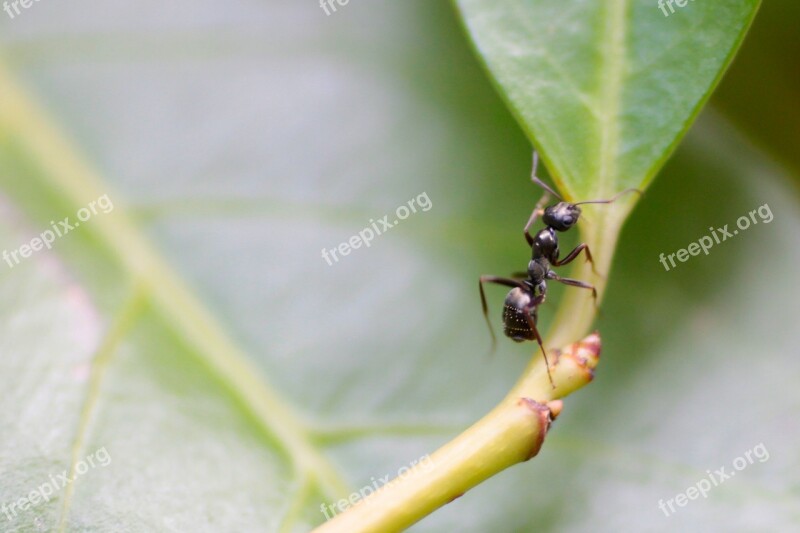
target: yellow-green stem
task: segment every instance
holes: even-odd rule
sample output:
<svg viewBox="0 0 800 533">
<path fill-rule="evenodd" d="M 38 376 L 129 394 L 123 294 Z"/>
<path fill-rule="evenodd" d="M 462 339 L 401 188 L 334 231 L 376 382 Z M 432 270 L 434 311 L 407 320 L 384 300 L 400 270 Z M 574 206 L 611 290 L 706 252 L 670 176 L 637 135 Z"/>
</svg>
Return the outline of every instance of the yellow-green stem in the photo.
<svg viewBox="0 0 800 533">
<path fill-rule="evenodd" d="M 486 416 L 433 454 L 424 466 L 418 465 L 318 528 L 315 533 L 359 533 L 401 531 L 486 479 L 517 463 L 525 461 L 536 455 L 541 447 L 552 419 L 556 417 L 562 408 L 560 398 L 587 384 L 591 379 L 599 359 L 600 345 L 599 335 L 594 334 L 564 349 L 551 351 L 551 374 L 556 388 L 551 387 L 544 364 L 531 368 L 526 383 L 537 400 L 528 395 L 518 396 L 510 395 Z M 327 513 L 336 512 L 337 502 L 332 502 L 333 510 L 326 508 Z M 347 506 L 343 500 L 339 508 Z"/>
</svg>

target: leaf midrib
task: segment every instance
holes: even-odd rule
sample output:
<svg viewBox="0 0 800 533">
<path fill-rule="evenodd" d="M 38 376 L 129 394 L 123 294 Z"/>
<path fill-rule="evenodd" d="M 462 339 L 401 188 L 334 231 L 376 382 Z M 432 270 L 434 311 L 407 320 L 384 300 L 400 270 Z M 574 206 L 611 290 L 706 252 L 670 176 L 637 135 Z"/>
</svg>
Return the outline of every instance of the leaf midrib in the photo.
<svg viewBox="0 0 800 533">
<path fill-rule="evenodd" d="M 625 43 L 628 36 L 628 22 L 629 0 L 609 0 L 605 3 L 606 9 L 603 18 L 602 44 L 601 55 L 602 59 L 598 74 L 599 97 L 598 124 L 600 142 L 597 155 L 598 167 L 598 174 L 594 191 L 598 198 L 608 196 L 614 192 L 614 181 L 617 176 L 617 165 L 621 134 L 619 120 L 625 76 L 626 60 L 627 56 Z"/>
</svg>

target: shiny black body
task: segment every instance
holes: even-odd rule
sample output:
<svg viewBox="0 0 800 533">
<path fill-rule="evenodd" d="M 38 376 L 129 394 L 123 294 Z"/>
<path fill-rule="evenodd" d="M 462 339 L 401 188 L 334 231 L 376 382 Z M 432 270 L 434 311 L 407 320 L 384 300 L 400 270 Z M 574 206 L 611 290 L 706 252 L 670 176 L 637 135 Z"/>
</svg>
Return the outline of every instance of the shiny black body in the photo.
<svg viewBox="0 0 800 533">
<path fill-rule="evenodd" d="M 616 199 L 582 202 L 574 204 L 563 201 L 544 208 L 550 193 L 557 197 L 556 193 L 536 177 L 537 155 L 534 151 L 532 181 L 546 190 L 534 209 L 524 229 L 524 236 L 533 253 L 526 272 L 513 275 L 509 278 L 493 276 L 481 276 L 479 282 L 483 312 L 491 333 L 493 346 L 496 341 L 488 316 L 488 309 L 483 288 L 483 282 L 493 283 L 506 286 L 511 288 L 505 299 L 502 317 L 506 336 L 517 342 L 536 340 L 542 350 L 549 371 L 546 352 L 540 335 L 537 329 L 538 307 L 546 300 L 547 280 L 553 280 L 572 286 L 591 290 L 596 303 L 597 293 L 593 285 L 577 280 L 561 277 L 552 269 L 572 262 L 581 252 L 585 252 L 586 260 L 593 264 L 592 256 L 588 246 L 583 242 L 561 259 L 557 233 L 567 231 L 577 223 L 581 214 L 579 204 L 590 203 L 610 203 Z M 533 236 L 528 231 L 540 215 L 545 226 Z"/>
<path fill-rule="evenodd" d="M 502 315 L 504 327 L 504 334 L 515 341 L 520 342 L 527 340 L 536 340 L 527 317 L 529 314 L 534 324 L 537 324 L 538 314 L 537 316 L 538 305 L 531 305 L 534 294 L 533 286 L 529 285 L 525 289 L 518 287 L 511 289 L 506 297 Z"/>
</svg>

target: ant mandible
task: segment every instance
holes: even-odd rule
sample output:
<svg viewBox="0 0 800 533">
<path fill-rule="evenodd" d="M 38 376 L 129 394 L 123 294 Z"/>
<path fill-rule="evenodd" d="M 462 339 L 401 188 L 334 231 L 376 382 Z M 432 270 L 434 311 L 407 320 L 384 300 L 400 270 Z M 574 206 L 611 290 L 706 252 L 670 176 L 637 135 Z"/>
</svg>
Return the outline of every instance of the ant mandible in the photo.
<svg viewBox="0 0 800 533">
<path fill-rule="evenodd" d="M 511 278 L 486 275 L 479 277 L 479 284 L 483 313 L 491 334 L 493 351 L 497 342 L 489 318 L 483 283 L 492 283 L 512 288 L 506 296 L 502 315 L 505 335 L 516 342 L 536 339 L 543 353 L 550 383 L 554 386 L 544 345 L 537 328 L 538 308 L 546 299 L 547 281 L 552 280 L 572 286 L 591 290 L 595 305 L 597 305 L 597 291 L 593 285 L 582 281 L 559 276 L 551 267 L 558 267 L 572 262 L 581 252 L 585 252 L 586 260 L 591 263 L 594 271 L 594 262 L 588 244 L 581 243 L 560 260 L 557 232 L 565 232 L 574 226 L 580 218 L 582 204 L 609 204 L 627 192 L 642 192 L 635 189 L 628 189 L 607 200 L 595 200 L 572 203 L 567 202 L 552 189 L 537 177 L 538 155 L 534 149 L 533 156 L 532 182 L 546 191 L 537 203 L 524 229 L 524 235 L 533 252 L 526 273 L 514 273 Z M 546 226 L 532 237 L 529 230 L 539 216 Z M 544 208 L 550 194 L 562 201 Z"/>
</svg>

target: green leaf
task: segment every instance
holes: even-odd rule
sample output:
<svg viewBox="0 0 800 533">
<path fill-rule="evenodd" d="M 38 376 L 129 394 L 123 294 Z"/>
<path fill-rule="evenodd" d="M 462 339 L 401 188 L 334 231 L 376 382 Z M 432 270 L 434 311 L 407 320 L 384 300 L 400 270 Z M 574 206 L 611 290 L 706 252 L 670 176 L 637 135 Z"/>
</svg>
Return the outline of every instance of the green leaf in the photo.
<svg viewBox="0 0 800 533">
<path fill-rule="evenodd" d="M 629 187 L 645 188 L 688 129 L 735 54 L 758 8 L 759 0 L 738 0 L 721 5 L 711 2 L 691 2 L 682 8 L 671 2 L 660 10 L 655 0 L 564 1 L 530 0 L 456 0 L 471 39 L 524 129 L 542 153 L 554 179 L 567 197 L 580 200 L 605 197 Z"/>
</svg>

